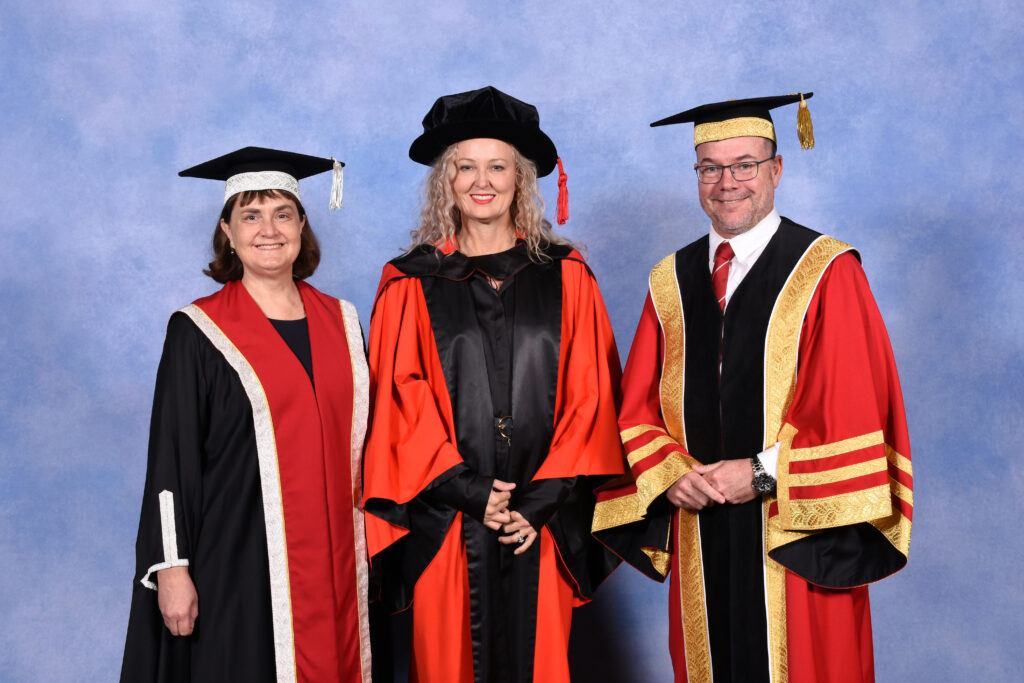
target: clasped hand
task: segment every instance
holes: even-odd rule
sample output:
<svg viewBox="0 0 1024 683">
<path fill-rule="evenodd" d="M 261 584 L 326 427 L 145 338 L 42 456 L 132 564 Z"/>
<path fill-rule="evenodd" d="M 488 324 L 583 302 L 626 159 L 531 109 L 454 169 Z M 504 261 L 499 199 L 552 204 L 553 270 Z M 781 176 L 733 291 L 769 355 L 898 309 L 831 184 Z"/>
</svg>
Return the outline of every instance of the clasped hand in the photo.
<svg viewBox="0 0 1024 683">
<path fill-rule="evenodd" d="M 678 479 L 666 492 L 667 499 L 674 505 L 692 512 L 697 512 L 713 504 L 736 503 L 743 503 L 754 499 L 757 494 L 752 487 L 753 473 L 750 461 L 746 459 L 722 460 L 708 465 L 695 465 L 691 471 Z"/>
<path fill-rule="evenodd" d="M 519 513 L 508 507 L 515 484 L 495 479 L 488 500 L 483 521 L 484 525 L 495 531 L 502 531 L 505 535 L 499 537 L 499 542 L 506 545 L 517 544 L 514 554 L 521 554 L 534 544 L 538 534 L 529 522 Z"/>
</svg>

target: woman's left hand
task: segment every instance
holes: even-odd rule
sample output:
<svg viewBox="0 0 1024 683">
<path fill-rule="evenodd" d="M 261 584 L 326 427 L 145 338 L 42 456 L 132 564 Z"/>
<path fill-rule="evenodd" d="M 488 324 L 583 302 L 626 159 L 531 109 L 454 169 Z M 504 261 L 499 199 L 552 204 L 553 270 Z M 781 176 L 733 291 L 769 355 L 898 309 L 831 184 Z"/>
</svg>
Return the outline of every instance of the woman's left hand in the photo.
<svg viewBox="0 0 1024 683">
<path fill-rule="evenodd" d="M 500 542 L 507 545 L 516 544 L 519 546 L 514 552 L 516 555 L 524 553 L 534 543 L 538 536 L 538 532 L 533 528 L 528 520 L 516 511 L 512 510 L 511 512 L 512 521 L 502 526 L 502 531 L 508 535 L 499 537 Z"/>
</svg>

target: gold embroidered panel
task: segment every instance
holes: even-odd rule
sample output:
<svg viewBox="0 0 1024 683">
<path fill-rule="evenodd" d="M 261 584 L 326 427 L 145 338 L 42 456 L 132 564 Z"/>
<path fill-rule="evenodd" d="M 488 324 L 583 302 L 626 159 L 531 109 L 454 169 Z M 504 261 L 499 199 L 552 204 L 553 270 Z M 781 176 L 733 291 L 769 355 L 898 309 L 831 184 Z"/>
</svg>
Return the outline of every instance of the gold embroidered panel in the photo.
<svg viewBox="0 0 1024 683">
<path fill-rule="evenodd" d="M 650 560 L 653 567 L 660 576 L 664 577 L 668 574 L 671 564 L 671 553 L 662 549 L 651 547 L 644 547 L 640 549 Z"/>
<path fill-rule="evenodd" d="M 592 524 L 592 532 L 595 532 L 640 521 L 644 515 L 638 514 L 639 504 L 636 492 L 605 500 L 599 500 L 596 504 Z"/>
<path fill-rule="evenodd" d="M 773 123 L 760 117 L 738 117 L 724 121 L 704 123 L 695 125 L 694 132 L 694 147 L 707 142 L 711 142 L 745 136 L 762 137 L 776 141 Z"/>
<path fill-rule="evenodd" d="M 677 545 L 677 562 L 674 580 L 679 582 L 687 674 L 687 679 L 691 681 L 712 681 L 711 659 L 701 552 L 698 515 L 679 509 L 677 513 L 678 524 Z"/>
<path fill-rule="evenodd" d="M 786 597 L 786 568 L 765 555 L 766 595 L 769 647 L 769 661 L 773 683 L 786 683 L 788 679 L 788 643 Z M 765 506 L 765 515 L 767 518 L 767 506 Z"/>
<path fill-rule="evenodd" d="M 794 449 L 790 450 L 790 462 L 801 461 L 812 461 L 843 454 L 883 444 L 884 440 L 882 429 L 871 433 L 813 447 Z"/>
<path fill-rule="evenodd" d="M 641 516 L 646 514 L 649 506 L 681 477 L 692 470 L 693 459 L 676 451 L 669 454 L 661 463 L 642 472 L 636 481 L 637 493 L 638 512 Z"/>
<path fill-rule="evenodd" d="M 775 306 L 771 316 L 765 345 L 764 448 L 772 446 L 776 441 L 795 391 L 800 331 L 809 303 L 826 268 L 838 255 L 852 248 L 846 244 L 827 236 L 821 236 L 809 246 L 792 272 L 776 300 Z M 780 472 L 783 464 L 780 457 Z"/>
<path fill-rule="evenodd" d="M 668 436 L 663 430 L 657 428 L 653 428 L 662 434 L 656 437 L 649 442 L 627 453 L 627 461 L 631 468 L 641 461 L 652 455 L 665 446 L 675 445 L 675 441 Z"/>
<path fill-rule="evenodd" d="M 662 414 L 668 432 L 685 450 L 686 444 L 683 411 L 685 345 L 685 333 L 682 306 L 675 268 L 675 254 L 661 260 L 651 271 L 649 285 L 651 295 L 664 337 L 664 355 L 660 386 Z"/>
</svg>

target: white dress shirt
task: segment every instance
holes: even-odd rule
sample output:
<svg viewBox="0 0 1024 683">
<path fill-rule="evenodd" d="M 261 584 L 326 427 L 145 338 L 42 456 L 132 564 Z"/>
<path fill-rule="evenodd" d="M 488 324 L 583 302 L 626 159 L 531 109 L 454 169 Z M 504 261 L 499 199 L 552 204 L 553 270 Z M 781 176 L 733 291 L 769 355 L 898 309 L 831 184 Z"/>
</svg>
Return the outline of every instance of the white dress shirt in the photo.
<svg viewBox="0 0 1024 683">
<path fill-rule="evenodd" d="M 727 240 L 721 236 L 712 228 L 710 232 L 709 247 L 709 272 L 713 271 L 716 248 L 723 242 L 728 241 L 732 247 L 735 255 L 730 263 L 725 298 L 726 309 L 733 293 L 750 270 L 777 230 L 781 222 L 778 212 L 773 208 L 769 214 L 751 229 L 737 236 Z M 777 480 L 777 465 L 779 444 L 777 441 L 775 445 L 757 454 L 767 473 Z"/>
</svg>

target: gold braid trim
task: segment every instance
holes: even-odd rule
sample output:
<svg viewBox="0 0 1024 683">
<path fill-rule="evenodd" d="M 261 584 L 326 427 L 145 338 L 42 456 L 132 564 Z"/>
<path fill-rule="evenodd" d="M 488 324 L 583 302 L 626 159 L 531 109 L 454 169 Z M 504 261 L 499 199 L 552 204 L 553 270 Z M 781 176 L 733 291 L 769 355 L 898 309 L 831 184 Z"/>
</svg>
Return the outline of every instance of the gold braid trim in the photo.
<svg viewBox="0 0 1024 683">
<path fill-rule="evenodd" d="M 785 594 L 786 570 L 783 566 L 765 555 L 766 583 L 766 596 L 769 648 L 769 660 L 772 673 L 771 680 L 775 683 L 786 683 L 788 679 L 788 651 L 787 614 Z M 765 517 L 767 520 L 767 506 L 765 506 Z"/>
<path fill-rule="evenodd" d="M 809 303 L 826 268 L 839 255 L 853 247 L 827 236 L 821 236 L 809 246 L 789 277 L 778 297 L 770 321 L 765 344 L 764 449 L 772 446 L 776 441 L 795 391 L 800 331 Z M 780 473 L 783 468 L 780 454 Z"/>
<path fill-rule="evenodd" d="M 779 434 L 795 391 L 800 332 L 807 307 L 827 266 L 840 254 L 850 246 L 824 235 L 814 241 L 805 252 L 791 274 L 776 300 L 766 337 L 764 363 L 764 449 L 768 448 L 780 439 L 778 491 L 788 491 L 788 465 L 789 447 L 792 442 Z M 773 682 L 782 683 L 788 681 L 788 638 L 786 621 L 785 569 L 767 556 L 766 552 L 804 537 L 806 533 L 789 529 L 780 524 L 781 515 L 769 519 L 770 505 L 777 500 L 775 496 L 764 496 L 763 508 L 765 555 L 765 585 L 770 664 Z M 772 135 L 760 135 L 775 140 L 773 129 Z M 781 512 L 783 501 L 778 500 Z"/>
<path fill-rule="evenodd" d="M 911 537 L 911 520 L 904 516 L 899 508 L 894 505 L 893 514 L 888 518 L 871 521 L 872 525 L 881 531 L 895 548 L 905 556 L 908 556 Z M 888 462 L 912 477 L 911 461 L 886 444 L 886 454 Z M 890 486 L 893 494 L 902 501 L 913 507 L 913 490 L 890 476 Z"/>
<path fill-rule="evenodd" d="M 804 486 L 815 486 L 833 483 L 889 470 L 886 461 L 881 458 L 821 472 L 789 474 L 789 486 L 793 487 Z"/>
<path fill-rule="evenodd" d="M 650 272 L 649 289 L 664 337 L 664 357 L 660 385 L 660 398 L 662 413 L 668 434 L 686 450 L 686 445 L 683 412 L 685 333 L 681 299 L 675 272 L 675 254 L 671 254 L 658 263 Z"/>
<path fill-rule="evenodd" d="M 706 123 L 695 125 L 694 132 L 694 147 L 698 146 L 703 143 L 748 136 L 761 137 L 776 141 L 774 127 L 771 121 L 757 117 L 739 117 L 723 121 Z"/>
<path fill-rule="evenodd" d="M 881 431 L 811 448 L 797 449 L 790 448 L 798 430 L 787 422 L 780 433 L 778 496 L 779 510 L 778 523 L 783 529 L 810 531 L 887 518 L 894 514 L 891 497 L 894 494 L 912 504 L 912 492 L 890 476 L 888 484 L 821 498 L 792 500 L 788 495 L 792 487 L 829 484 L 872 473 L 887 471 L 889 462 L 910 464 L 907 460 L 886 445 L 886 457 L 823 472 L 794 474 L 789 471 L 789 462 L 812 460 L 883 444 Z"/>
<path fill-rule="evenodd" d="M 645 424 L 640 424 L 620 431 L 620 438 L 624 444 L 646 432 L 653 430 L 664 432 L 663 428 L 655 425 Z"/>
<path fill-rule="evenodd" d="M 635 480 L 637 494 L 631 498 L 636 506 L 636 512 L 629 517 L 643 517 L 653 501 L 682 476 L 691 470 L 696 461 L 676 451 L 668 453 L 663 461 L 641 473 Z M 631 469 L 664 447 L 679 445 L 662 428 L 652 425 L 638 425 L 622 431 L 621 436 L 624 444 L 643 434 L 653 432 L 658 435 L 646 444 L 627 452 L 627 462 Z"/>
<path fill-rule="evenodd" d="M 709 641 L 699 529 L 698 515 L 679 509 L 677 513 L 678 524 L 677 547 L 677 561 L 674 580 L 679 582 L 687 674 L 687 681 L 712 681 L 710 645 Z"/>
<path fill-rule="evenodd" d="M 787 528 L 799 530 L 818 530 L 843 526 L 889 517 L 893 512 L 890 486 L 882 484 L 868 489 L 815 499 L 790 500 L 785 509 L 780 505 L 781 523 Z"/>
<path fill-rule="evenodd" d="M 884 443 L 884 439 L 882 429 L 874 432 L 836 442 L 821 445 L 814 447 L 795 449 L 790 450 L 790 461 L 809 461 L 833 456 L 864 449 Z"/>
<path fill-rule="evenodd" d="M 911 520 L 907 518 L 897 509 L 887 518 L 876 520 L 870 522 L 874 527 L 884 534 L 891 544 L 904 556 L 908 556 L 911 537 Z"/>
<path fill-rule="evenodd" d="M 902 455 L 886 444 L 886 455 L 888 460 L 899 469 L 912 476 L 912 467 L 911 460 Z"/>
<path fill-rule="evenodd" d="M 678 452 L 671 452 L 664 461 L 642 473 L 636 481 L 638 513 L 642 516 L 646 514 L 648 509 L 652 503 L 681 477 L 691 471 L 695 460 Z"/>
<path fill-rule="evenodd" d="M 817 532 L 800 531 L 784 529 L 779 522 L 777 517 L 767 523 L 766 542 L 766 552 L 770 552 L 780 547 L 809 536 Z M 767 502 L 766 500 L 765 515 L 767 518 Z"/>
<path fill-rule="evenodd" d="M 639 506 L 636 493 L 596 502 L 592 524 L 592 532 L 598 532 L 606 529 L 620 526 L 640 521 L 643 516 L 637 513 Z"/>
<path fill-rule="evenodd" d="M 913 495 L 912 490 L 899 482 L 894 478 L 890 477 L 890 485 L 892 489 L 893 495 L 900 499 L 912 507 L 913 505 Z"/>
<path fill-rule="evenodd" d="M 657 430 L 662 434 L 656 437 L 646 444 L 631 451 L 627 452 L 627 461 L 631 468 L 641 461 L 652 455 L 666 445 L 674 445 L 677 443 L 661 430 Z"/>
<path fill-rule="evenodd" d="M 670 552 L 659 548 L 651 547 L 644 547 L 640 549 L 649 559 L 654 569 L 663 577 L 667 576 L 670 569 L 672 556 Z M 669 547 L 669 539 L 666 539 L 666 547 Z M 671 528 L 667 534 L 671 537 Z"/>
</svg>

